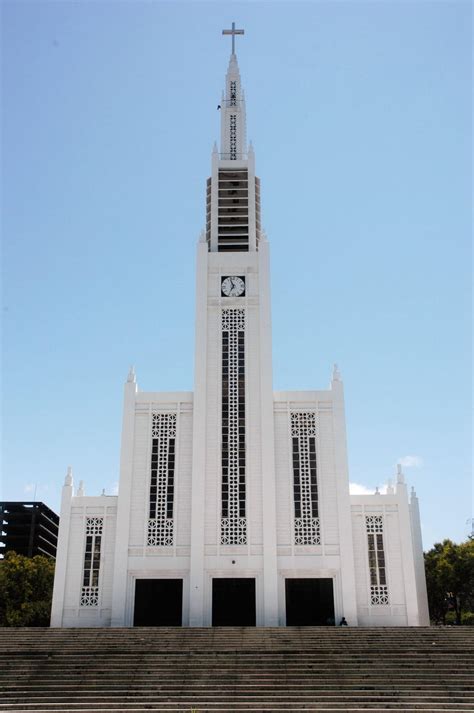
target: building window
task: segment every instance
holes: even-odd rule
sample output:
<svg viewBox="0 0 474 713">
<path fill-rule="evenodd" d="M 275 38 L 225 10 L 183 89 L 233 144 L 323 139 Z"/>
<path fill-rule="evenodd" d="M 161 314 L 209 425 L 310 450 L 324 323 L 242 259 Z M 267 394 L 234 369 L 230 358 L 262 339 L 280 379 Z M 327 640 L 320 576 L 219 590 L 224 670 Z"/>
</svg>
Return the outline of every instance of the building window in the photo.
<svg viewBox="0 0 474 713">
<path fill-rule="evenodd" d="M 370 601 L 372 605 L 388 605 L 389 601 L 385 561 L 383 535 L 383 519 L 381 515 L 374 515 L 370 516 L 366 516 L 366 529 L 368 541 L 368 554 L 370 581 Z"/>
<path fill-rule="evenodd" d="M 103 530 L 103 517 L 86 517 L 86 539 L 84 559 L 83 578 L 81 593 L 80 606 L 89 607 L 98 606 L 99 602 L 99 580 L 101 549 L 101 545 Z"/>
<path fill-rule="evenodd" d="M 174 521 L 173 517 L 174 499 L 175 463 L 176 451 L 176 430 L 177 418 L 176 414 L 162 413 L 153 413 L 152 418 L 152 444 L 149 513 L 147 541 L 147 546 L 172 546 L 174 542 Z"/>
<path fill-rule="evenodd" d="M 222 422 L 221 445 L 222 470 L 221 515 L 221 545 L 241 545 L 247 543 L 246 500 L 246 445 L 245 422 L 245 309 L 223 309 L 222 314 Z"/>
<path fill-rule="evenodd" d="M 230 81 L 230 106 L 236 106 L 237 102 L 237 82 L 235 81 Z"/>
<path fill-rule="evenodd" d="M 321 541 L 318 496 L 316 452 L 316 418 L 314 412 L 291 412 L 291 429 L 292 451 L 294 510 L 294 545 L 320 545 Z"/>
<path fill-rule="evenodd" d="M 234 114 L 230 114 L 230 143 L 229 147 L 230 153 L 230 160 L 237 160 L 237 116 Z"/>
</svg>

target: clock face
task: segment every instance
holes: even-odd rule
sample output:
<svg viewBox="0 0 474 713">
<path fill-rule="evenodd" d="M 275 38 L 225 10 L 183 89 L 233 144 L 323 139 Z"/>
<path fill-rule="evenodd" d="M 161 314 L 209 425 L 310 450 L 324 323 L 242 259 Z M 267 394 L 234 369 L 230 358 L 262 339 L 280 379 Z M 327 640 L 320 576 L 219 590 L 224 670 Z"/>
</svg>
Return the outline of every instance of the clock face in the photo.
<svg viewBox="0 0 474 713">
<path fill-rule="evenodd" d="M 237 297 L 245 295 L 245 278 L 238 276 L 228 276 L 222 278 L 221 287 L 221 291 L 223 296 L 230 297 Z"/>
</svg>

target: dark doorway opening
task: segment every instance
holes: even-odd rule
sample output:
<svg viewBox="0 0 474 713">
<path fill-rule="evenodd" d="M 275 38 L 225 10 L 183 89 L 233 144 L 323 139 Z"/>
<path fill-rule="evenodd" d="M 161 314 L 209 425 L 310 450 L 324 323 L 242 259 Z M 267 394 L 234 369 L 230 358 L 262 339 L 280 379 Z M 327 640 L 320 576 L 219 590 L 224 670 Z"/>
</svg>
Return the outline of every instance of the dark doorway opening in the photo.
<svg viewBox="0 0 474 713">
<path fill-rule="evenodd" d="M 212 626 L 256 626 L 255 578 L 214 578 L 212 584 Z"/>
<path fill-rule="evenodd" d="M 182 626 L 182 601 L 183 579 L 137 579 L 135 589 L 134 626 Z"/>
<path fill-rule="evenodd" d="M 290 578 L 285 580 L 286 596 L 286 626 L 322 626 L 334 624 L 334 606 L 333 579 L 317 578 L 294 579 Z"/>
</svg>

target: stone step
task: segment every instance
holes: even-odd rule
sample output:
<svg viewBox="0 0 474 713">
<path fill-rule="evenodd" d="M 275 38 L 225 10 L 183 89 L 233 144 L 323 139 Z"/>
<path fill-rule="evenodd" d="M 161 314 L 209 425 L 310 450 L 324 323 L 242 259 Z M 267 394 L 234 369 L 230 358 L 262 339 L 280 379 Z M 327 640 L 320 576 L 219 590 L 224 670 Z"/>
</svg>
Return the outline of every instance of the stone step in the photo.
<svg viewBox="0 0 474 713">
<path fill-rule="evenodd" d="M 132 700 L 136 702 L 145 701 L 181 700 L 186 697 L 196 701 L 202 701 L 203 697 L 217 701 L 221 699 L 227 701 L 240 701 L 249 699 L 285 701 L 287 699 L 291 701 L 313 700 L 316 694 L 318 703 L 325 700 L 342 700 L 355 702 L 375 700 L 429 700 L 433 702 L 469 702 L 474 703 L 474 693 L 470 693 L 434 691 L 404 690 L 399 689 L 367 691 L 354 689 L 350 691 L 345 690 L 337 693 L 333 690 L 302 690 L 289 686 L 283 691 L 271 691 L 250 687 L 244 691 L 231 687 L 220 687 L 217 691 L 210 686 L 205 690 L 193 687 L 172 691 L 166 690 L 161 692 L 151 691 L 104 691 L 100 692 L 92 691 L 67 692 L 63 691 L 50 695 L 43 693 L 35 695 L 34 705 L 39 706 L 43 703 L 77 703 L 86 701 L 101 702 L 111 702 Z M 25 704 L 25 695 L 2 695 L 0 710 L 12 704 Z"/>
<path fill-rule="evenodd" d="M 394 702 L 353 704 L 349 702 L 339 703 L 289 703 L 249 703 L 237 704 L 232 702 L 227 704 L 223 708 L 222 703 L 210 701 L 203 702 L 197 707 L 194 701 L 185 701 L 178 703 L 159 703 L 151 705 L 139 706 L 135 704 L 116 704 L 111 707 L 107 704 L 99 704 L 92 706 L 88 704 L 72 704 L 65 707 L 61 705 L 47 706 L 37 708 L 30 705 L 14 706 L 8 709 L 20 713 L 48 713 L 52 711 L 59 713 L 70 713 L 74 711 L 87 711 L 87 713 L 97 713 L 102 710 L 110 713 L 122 711 L 143 711 L 150 710 L 163 712 L 168 711 L 177 711 L 193 713 L 207 713 L 212 711 L 216 713 L 222 713 L 230 711 L 251 711 L 255 712 L 268 711 L 292 711 L 296 713 L 300 711 L 341 711 L 352 712 L 372 710 L 380 713 L 390 710 L 402 711 L 404 713 L 421 710 L 436 713 L 442 711 L 453 711 L 457 713 L 465 712 L 472 713 L 472 705 L 463 706 L 459 704 L 439 704 L 411 702 L 408 709 L 405 702 Z"/>
<path fill-rule="evenodd" d="M 248 681 L 234 682 L 229 679 L 213 678 L 211 682 L 195 679 L 191 674 L 187 679 L 179 680 L 174 682 L 158 683 L 144 679 L 141 684 L 136 683 L 135 679 L 125 679 L 125 683 L 121 687 L 116 679 L 110 679 L 101 684 L 92 682 L 85 678 L 79 680 L 74 683 L 61 682 L 29 685 L 7 682 L 2 686 L 3 695 L 14 694 L 19 691 L 40 692 L 74 690 L 72 691 L 92 689 L 97 691 L 110 689 L 117 690 L 141 690 L 141 689 L 161 691 L 166 690 L 182 690 L 186 688 L 199 688 L 226 687 L 233 686 L 237 691 L 240 687 L 245 690 L 256 688 L 260 690 L 273 690 L 284 691 L 290 685 L 301 690 L 364 690 L 369 691 L 381 688 L 371 683 L 365 683 L 358 678 L 350 679 L 340 682 L 340 676 L 330 680 L 316 681 L 287 677 L 280 683 L 272 679 L 256 677 Z M 415 677 L 402 683 L 395 678 L 383 683 L 384 690 L 392 691 L 397 690 L 420 691 L 430 690 L 449 691 L 457 691 L 469 694 L 474 691 L 470 677 L 466 675 L 464 679 L 456 679 L 449 683 L 437 683 L 435 677 L 425 681 L 421 681 Z"/>
<path fill-rule="evenodd" d="M 203 713 L 207 711 L 397 711 L 474 711 L 474 629 L 463 627 L 448 629 L 374 629 L 296 628 L 280 629 L 233 628 L 215 629 L 10 629 L 0 630 L 0 713 L 61 711 L 174 711 Z"/>
</svg>

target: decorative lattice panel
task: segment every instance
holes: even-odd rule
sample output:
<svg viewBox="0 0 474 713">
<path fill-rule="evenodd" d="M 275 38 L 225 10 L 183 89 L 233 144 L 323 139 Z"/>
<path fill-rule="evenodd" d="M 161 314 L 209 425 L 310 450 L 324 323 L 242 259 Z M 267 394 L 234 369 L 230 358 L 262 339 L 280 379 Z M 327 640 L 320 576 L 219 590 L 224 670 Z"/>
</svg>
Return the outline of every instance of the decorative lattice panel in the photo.
<svg viewBox="0 0 474 713">
<path fill-rule="evenodd" d="M 374 516 L 366 516 L 366 529 L 367 533 L 378 533 L 383 534 L 383 517 L 378 515 Z"/>
<path fill-rule="evenodd" d="M 237 82 L 232 80 L 231 82 L 230 80 L 230 106 L 236 106 L 237 102 Z"/>
<path fill-rule="evenodd" d="M 103 517 L 86 517 L 86 535 L 101 535 L 103 530 Z"/>
<path fill-rule="evenodd" d="M 387 587 L 383 532 L 383 517 L 380 515 L 372 515 L 365 518 L 368 544 L 368 553 L 370 584 L 370 600 L 372 605 L 385 605 L 389 604 L 388 586 Z"/>
<path fill-rule="evenodd" d="M 380 586 L 371 585 L 370 590 L 370 599 L 372 605 L 389 605 L 388 589 L 387 585 L 378 585 Z"/>
<path fill-rule="evenodd" d="M 291 420 L 291 428 L 294 498 L 294 541 L 296 545 L 321 545 L 321 537 L 319 513 L 316 454 L 316 417 L 314 412 L 292 412 L 290 416 Z"/>
<path fill-rule="evenodd" d="M 83 585 L 81 592 L 80 605 L 81 607 L 90 606 L 98 606 L 99 602 L 99 590 L 98 586 L 92 586 L 84 587 Z"/>
<path fill-rule="evenodd" d="M 86 538 L 84 558 L 83 577 L 80 600 L 80 606 L 98 606 L 99 602 L 99 580 L 102 536 L 103 532 L 103 517 L 86 517 L 85 530 Z"/>
<path fill-rule="evenodd" d="M 247 544 L 246 499 L 246 461 L 245 406 L 245 309 L 236 309 L 222 310 L 222 430 L 221 443 L 222 465 L 222 496 L 221 545 Z"/>
<path fill-rule="evenodd" d="M 237 160 L 237 118 L 236 114 L 230 114 L 230 143 L 229 147 L 230 155 L 230 160 Z"/>
<path fill-rule="evenodd" d="M 147 546 L 172 546 L 174 542 L 174 520 L 173 515 L 174 499 L 176 444 L 177 416 L 173 413 L 153 413 L 152 418 L 152 444 L 150 490 L 149 515 L 147 535 Z"/>
</svg>

